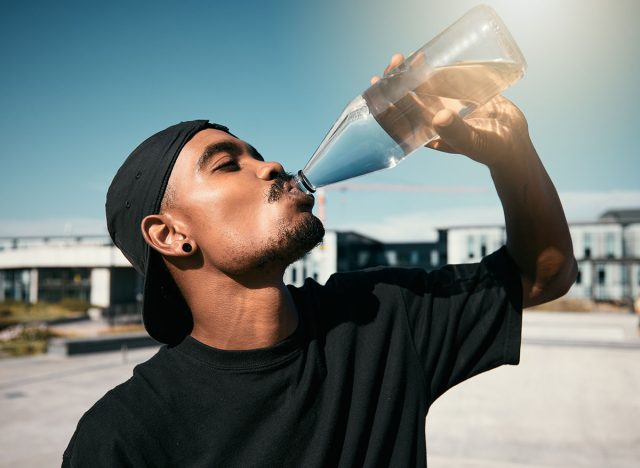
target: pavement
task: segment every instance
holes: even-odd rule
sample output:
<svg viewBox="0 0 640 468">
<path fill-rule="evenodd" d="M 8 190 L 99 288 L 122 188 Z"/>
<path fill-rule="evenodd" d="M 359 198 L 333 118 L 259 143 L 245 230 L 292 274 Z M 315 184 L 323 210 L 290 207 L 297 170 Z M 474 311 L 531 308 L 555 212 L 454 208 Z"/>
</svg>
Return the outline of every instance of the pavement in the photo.
<svg viewBox="0 0 640 468">
<path fill-rule="evenodd" d="M 429 468 L 575 468 L 637 467 L 640 459 L 640 339 L 638 333 L 638 318 L 627 314 L 525 312 L 521 361 L 518 367 L 506 366 L 478 376 L 452 389 L 434 403 L 427 418 L 426 434 Z M 109 389 L 127 379 L 135 365 L 146 360 L 157 351 L 157 347 L 66 357 L 49 355 L 0 360 L 0 467 L 39 467 L 60 466 L 62 454 L 82 414 Z"/>
</svg>

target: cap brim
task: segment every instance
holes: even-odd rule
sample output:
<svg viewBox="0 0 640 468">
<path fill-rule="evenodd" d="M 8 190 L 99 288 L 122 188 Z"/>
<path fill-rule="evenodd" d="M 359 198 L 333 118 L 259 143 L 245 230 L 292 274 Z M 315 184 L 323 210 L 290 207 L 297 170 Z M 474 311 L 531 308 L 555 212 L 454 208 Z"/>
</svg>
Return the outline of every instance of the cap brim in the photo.
<svg viewBox="0 0 640 468">
<path fill-rule="evenodd" d="M 160 342 L 170 345 L 175 345 L 181 342 L 185 337 L 191 333 L 193 326 L 192 314 L 187 304 L 166 267 L 160 255 L 148 246 L 149 251 L 144 286 L 143 311 L 144 326 L 151 337 Z"/>
</svg>

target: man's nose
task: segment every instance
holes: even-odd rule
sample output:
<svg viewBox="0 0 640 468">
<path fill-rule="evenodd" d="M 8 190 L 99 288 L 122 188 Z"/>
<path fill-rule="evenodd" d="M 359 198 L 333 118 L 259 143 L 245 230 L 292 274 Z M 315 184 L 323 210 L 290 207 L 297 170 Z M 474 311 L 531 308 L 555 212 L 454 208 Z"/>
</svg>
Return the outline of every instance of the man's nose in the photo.
<svg viewBox="0 0 640 468">
<path fill-rule="evenodd" d="M 261 163 L 257 173 L 258 177 L 264 180 L 271 180 L 276 178 L 280 173 L 284 172 L 284 168 L 280 163 L 273 161 L 269 161 Z"/>
</svg>

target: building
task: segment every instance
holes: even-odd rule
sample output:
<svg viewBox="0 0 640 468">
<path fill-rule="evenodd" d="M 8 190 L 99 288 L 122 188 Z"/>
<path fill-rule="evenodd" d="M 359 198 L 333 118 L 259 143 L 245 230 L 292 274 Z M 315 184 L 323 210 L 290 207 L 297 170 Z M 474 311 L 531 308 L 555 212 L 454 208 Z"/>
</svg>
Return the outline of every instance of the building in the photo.
<svg viewBox="0 0 640 468">
<path fill-rule="evenodd" d="M 446 244 L 440 238 L 437 242 L 385 243 L 354 232 L 327 231 L 322 244 L 287 269 L 284 277 L 285 283 L 299 286 L 303 284 L 305 278 L 310 277 L 321 283 L 325 283 L 332 273 L 351 271 L 380 266 L 424 268 L 428 271 L 446 264 Z"/>
<path fill-rule="evenodd" d="M 640 294 L 640 209 L 631 210 L 611 210 L 606 212 L 597 221 L 570 223 L 570 230 L 579 270 L 576 282 L 567 294 L 568 297 L 593 299 L 597 301 L 611 301 L 629 303 Z M 504 244 L 506 237 L 505 226 L 475 226 L 453 227 L 439 231 L 440 237 L 446 237 L 447 263 L 467 263 L 476 261 Z"/>
<path fill-rule="evenodd" d="M 143 280 L 107 236 L 37 237 L 0 238 L 0 301 L 13 300 L 34 303 L 39 301 L 54 302 L 69 298 L 85 301 L 110 317 L 124 315 L 139 314 Z M 353 232 L 327 231 L 323 243 L 287 269 L 284 276 L 285 283 L 300 286 L 308 276 L 323 284 L 335 272 L 349 271 L 378 266 L 413 267 L 431 270 L 449 263 L 473 263 L 504 245 L 506 238 L 504 225 L 452 227 L 438 230 L 438 238 L 435 242 L 387 243 Z M 640 210 L 612 210 L 603 214 L 597 221 L 571 224 L 570 229 L 579 269 L 577 281 L 568 293 L 569 297 L 588 298 L 600 301 L 615 301 L 628 303 L 640 295 Z"/>
<path fill-rule="evenodd" d="M 141 296 L 143 280 L 107 236 L 89 236 L 61 237 L 36 237 L 0 238 L 0 301 L 13 300 L 31 303 L 42 302 L 57 302 L 68 298 L 87 302 L 97 309 L 123 313 L 135 313 Z"/>
</svg>

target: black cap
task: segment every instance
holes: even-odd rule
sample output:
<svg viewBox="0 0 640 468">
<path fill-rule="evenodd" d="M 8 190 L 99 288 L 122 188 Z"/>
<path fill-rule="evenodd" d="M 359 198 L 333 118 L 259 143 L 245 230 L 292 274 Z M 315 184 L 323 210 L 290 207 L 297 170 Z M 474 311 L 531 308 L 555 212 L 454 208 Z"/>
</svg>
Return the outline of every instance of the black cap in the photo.
<svg viewBox="0 0 640 468">
<path fill-rule="evenodd" d="M 112 240 L 139 273 L 145 275 L 143 307 L 143 318 L 146 331 L 157 341 L 172 345 L 178 343 L 191 332 L 193 325 L 191 312 L 166 267 L 159 253 L 149 247 L 142 236 L 141 222 L 147 215 L 158 214 L 171 172 L 178 156 L 185 144 L 199 131 L 209 128 L 225 131 L 233 136 L 225 126 L 211 123 L 206 120 L 193 120 L 172 126 L 148 138 L 133 151 L 118 170 L 107 192 L 106 206 L 107 227 Z"/>
</svg>

